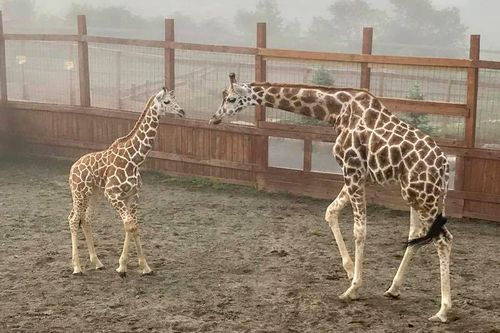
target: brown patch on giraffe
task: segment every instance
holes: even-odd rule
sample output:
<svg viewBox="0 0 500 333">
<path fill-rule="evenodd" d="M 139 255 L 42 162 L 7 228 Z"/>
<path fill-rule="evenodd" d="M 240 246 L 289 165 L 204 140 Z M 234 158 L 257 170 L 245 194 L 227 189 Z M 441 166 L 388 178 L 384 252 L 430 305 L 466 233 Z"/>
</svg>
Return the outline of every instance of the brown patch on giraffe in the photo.
<svg viewBox="0 0 500 333">
<path fill-rule="evenodd" d="M 347 148 L 347 147 L 351 147 L 352 145 L 352 134 L 349 134 L 345 135 L 345 137 L 343 141 L 343 146 Z"/>
<path fill-rule="evenodd" d="M 309 104 L 315 102 L 317 99 L 316 92 L 311 90 L 305 90 L 303 93 L 302 97 L 301 95 L 301 100 L 305 103 Z"/>
<path fill-rule="evenodd" d="M 362 94 L 356 97 L 355 100 L 365 109 L 369 108 L 370 106 L 370 102 L 372 98 L 370 95 L 365 93 L 366 94 Z"/>
<path fill-rule="evenodd" d="M 391 145 L 400 145 L 403 141 L 403 137 L 402 137 L 396 133 L 393 132 L 393 133 L 389 139 L 388 143 Z"/>
<path fill-rule="evenodd" d="M 400 146 L 402 156 L 404 157 L 405 156 L 411 151 L 414 149 L 414 146 L 410 143 L 406 141 L 403 141 Z"/>
<path fill-rule="evenodd" d="M 394 178 L 395 176 L 395 172 L 393 167 L 391 166 L 390 166 L 383 170 L 384 174 L 384 176 L 386 180 L 389 180 Z"/>
<path fill-rule="evenodd" d="M 389 148 L 389 152 L 392 166 L 393 165 L 399 165 L 399 164 L 402 160 L 401 152 L 400 148 L 396 146 L 393 146 Z"/>
<path fill-rule="evenodd" d="M 304 106 L 300 108 L 299 113 L 305 116 L 311 116 L 311 110 L 308 106 Z"/>
<path fill-rule="evenodd" d="M 429 165 L 431 165 L 435 163 L 436 157 L 435 153 L 434 152 L 430 152 L 425 158 L 424 161 Z"/>
<path fill-rule="evenodd" d="M 274 104 L 268 102 L 264 102 L 263 105 L 267 107 L 274 107 Z"/>
<path fill-rule="evenodd" d="M 285 99 L 281 99 L 279 102 L 278 106 L 280 109 L 289 110 L 289 111 L 293 109 L 289 101 Z"/>
<path fill-rule="evenodd" d="M 323 107 L 319 105 L 315 105 L 313 108 L 315 118 L 322 120 L 324 120 L 326 113 Z"/>
<path fill-rule="evenodd" d="M 274 104 L 275 100 L 274 96 L 267 94 L 266 93 L 265 100 L 265 101 L 269 103 Z"/>
<path fill-rule="evenodd" d="M 368 159 L 368 165 L 371 170 L 375 170 L 378 168 L 377 161 L 377 157 L 376 159 L 375 155 L 370 155 Z"/>
<path fill-rule="evenodd" d="M 391 122 L 387 123 L 384 127 L 384 129 L 389 130 L 387 131 L 392 131 L 394 129 L 395 125 L 393 122 Z"/>
<path fill-rule="evenodd" d="M 351 100 L 351 96 L 343 92 L 340 92 L 336 94 L 335 97 L 342 102 L 346 102 Z"/>
<path fill-rule="evenodd" d="M 382 106 L 379 100 L 377 99 L 379 98 L 372 98 L 372 102 L 371 107 L 376 110 L 381 110 L 382 108 Z"/>
<path fill-rule="evenodd" d="M 367 109 L 364 116 L 365 123 L 368 128 L 374 128 L 375 125 L 379 115 L 380 114 L 372 109 Z"/>
<path fill-rule="evenodd" d="M 372 135 L 370 142 L 369 148 L 372 153 L 376 153 L 382 146 L 386 145 L 386 142 L 381 138 L 375 135 Z"/>
<path fill-rule="evenodd" d="M 276 94 L 280 92 L 280 88 L 276 87 L 272 87 L 268 89 L 268 94 Z"/>
<path fill-rule="evenodd" d="M 417 141 L 415 145 L 415 149 L 420 152 L 425 146 L 426 148 L 426 145 L 424 141 L 422 140 L 418 140 L 420 141 Z"/>
<path fill-rule="evenodd" d="M 334 97 L 328 95 L 324 97 L 324 99 L 327 109 L 329 112 L 337 115 L 340 113 L 342 106 L 342 104 L 337 101 Z"/>
<path fill-rule="evenodd" d="M 377 158 L 380 166 L 384 167 L 385 166 L 390 164 L 389 155 L 389 150 L 387 146 L 383 146 L 379 152 L 377 152 Z"/>
</svg>

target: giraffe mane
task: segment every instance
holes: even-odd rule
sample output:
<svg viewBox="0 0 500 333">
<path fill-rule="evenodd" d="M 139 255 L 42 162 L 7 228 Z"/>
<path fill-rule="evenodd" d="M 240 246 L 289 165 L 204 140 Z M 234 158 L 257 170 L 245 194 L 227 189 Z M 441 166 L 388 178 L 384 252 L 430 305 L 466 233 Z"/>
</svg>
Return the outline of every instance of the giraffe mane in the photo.
<svg viewBox="0 0 500 333">
<path fill-rule="evenodd" d="M 266 86 L 264 87 L 272 86 L 276 86 L 286 88 L 293 88 L 312 89 L 316 89 L 324 91 L 332 92 L 343 91 L 354 91 L 365 92 L 373 96 L 367 89 L 360 88 L 342 87 L 339 88 L 330 86 L 320 85 L 299 84 L 285 83 L 272 83 L 267 81 L 265 82 L 254 82 L 250 83 L 250 86 Z"/>
<path fill-rule="evenodd" d="M 130 132 L 126 135 L 115 140 L 111 146 L 115 146 L 117 144 L 122 143 L 132 138 L 138 129 L 139 127 L 146 115 L 147 111 L 151 105 L 156 95 L 152 95 L 148 100 L 143 111 Z"/>
</svg>

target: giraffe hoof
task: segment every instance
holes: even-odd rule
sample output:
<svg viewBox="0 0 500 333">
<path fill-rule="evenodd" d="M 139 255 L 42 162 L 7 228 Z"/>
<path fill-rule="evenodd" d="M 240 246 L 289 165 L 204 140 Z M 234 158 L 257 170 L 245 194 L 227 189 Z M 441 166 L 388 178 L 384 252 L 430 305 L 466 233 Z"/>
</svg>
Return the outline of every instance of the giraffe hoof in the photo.
<svg viewBox="0 0 500 333">
<path fill-rule="evenodd" d="M 429 321 L 437 322 L 441 322 L 443 323 L 447 322 L 447 317 L 438 313 L 438 314 L 435 315 L 429 318 Z"/>
<path fill-rule="evenodd" d="M 150 271 L 144 272 L 141 273 L 142 276 L 152 276 L 156 275 L 155 271 L 151 270 Z"/>
<path fill-rule="evenodd" d="M 399 292 L 393 292 L 389 290 L 387 290 L 384 294 L 384 296 L 390 298 L 394 299 L 398 299 L 400 296 Z"/>
<path fill-rule="evenodd" d="M 357 292 L 352 292 L 354 291 L 347 290 L 347 291 L 339 296 L 339 299 L 344 300 L 355 300 L 359 298 L 359 296 Z"/>
<path fill-rule="evenodd" d="M 75 271 L 77 272 L 73 272 L 72 275 L 75 276 L 83 276 L 84 275 L 82 271 Z"/>
<path fill-rule="evenodd" d="M 102 266 L 96 267 L 96 270 L 105 270 L 106 268 L 103 264 Z"/>
</svg>

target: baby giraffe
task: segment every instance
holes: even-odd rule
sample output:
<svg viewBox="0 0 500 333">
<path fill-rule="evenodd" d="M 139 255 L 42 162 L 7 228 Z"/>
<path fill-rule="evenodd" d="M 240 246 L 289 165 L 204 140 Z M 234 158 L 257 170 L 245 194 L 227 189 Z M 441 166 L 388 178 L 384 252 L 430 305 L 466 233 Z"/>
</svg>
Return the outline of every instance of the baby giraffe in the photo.
<svg viewBox="0 0 500 333">
<path fill-rule="evenodd" d="M 139 266 L 142 274 L 148 274 L 152 272 L 145 259 L 140 241 L 136 213 L 138 205 L 138 193 L 141 186 L 140 168 L 152 148 L 159 124 L 160 116 L 169 113 L 184 117 L 184 112 L 175 99 L 173 93 L 164 88 L 149 98 L 144 110 L 133 128 L 126 136 L 119 138 L 105 150 L 84 155 L 72 165 L 69 177 L 69 183 L 71 190 L 73 202 L 73 206 L 69 216 L 69 224 L 71 233 L 73 274 L 82 274 L 78 251 L 78 242 L 77 233 L 80 225 L 85 237 L 92 265 L 97 269 L 102 269 L 103 265 L 97 257 L 94 246 L 92 229 L 91 225 L 93 221 L 93 204 L 98 193 L 103 191 L 104 195 L 119 214 L 124 224 L 125 236 L 123 250 L 119 260 L 119 266 L 116 270 L 122 277 L 126 276 L 128 260 L 129 241 L 134 240 L 139 258 Z"/>
</svg>

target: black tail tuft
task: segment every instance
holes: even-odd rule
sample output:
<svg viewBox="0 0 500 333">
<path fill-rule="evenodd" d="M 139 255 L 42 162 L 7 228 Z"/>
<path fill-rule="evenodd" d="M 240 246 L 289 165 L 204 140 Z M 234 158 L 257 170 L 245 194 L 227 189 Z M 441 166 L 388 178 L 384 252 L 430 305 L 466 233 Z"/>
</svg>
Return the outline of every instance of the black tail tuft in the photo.
<svg viewBox="0 0 500 333">
<path fill-rule="evenodd" d="M 421 246 L 429 243 L 435 238 L 439 236 L 442 231 L 443 226 L 444 226 L 447 221 L 447 219 L 440 214 L 439 214 L 434 221 L 431 226 L 427 233 L 427 234 L 422 237 L 414 239 L 408 241 L 407 246 L 416 246 L 420 247 Z"/>
</svg>

